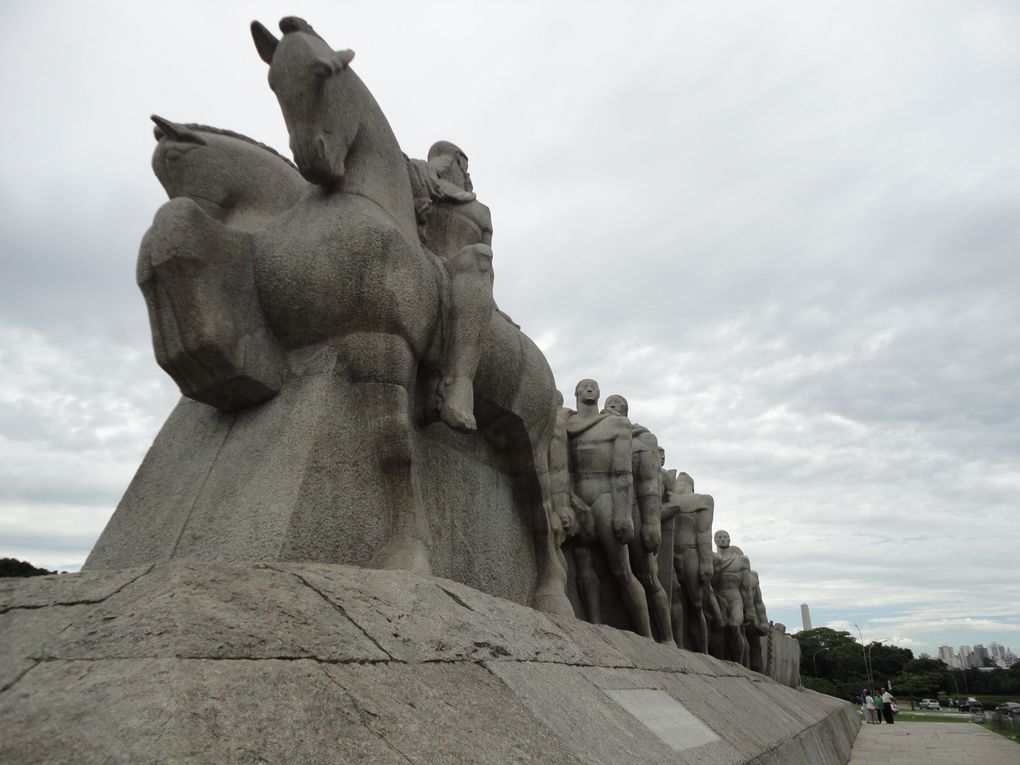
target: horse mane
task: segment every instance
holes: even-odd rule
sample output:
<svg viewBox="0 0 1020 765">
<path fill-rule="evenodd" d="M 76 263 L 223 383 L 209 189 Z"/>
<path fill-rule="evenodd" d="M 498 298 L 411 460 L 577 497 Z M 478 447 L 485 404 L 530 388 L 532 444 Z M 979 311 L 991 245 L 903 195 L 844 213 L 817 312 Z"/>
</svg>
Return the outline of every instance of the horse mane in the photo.
<svg viewBox="0 0 1020 765">
<path fill-rule="evenodd" d="M 296 170 L 297 168 L 293 161 L 282 155 L 275 149 L 248 136 L 231 130 L 195 123 L 188 123 L 183 126 L 191 130 L 213 134 L 238 139 L 244 141 L 260 148 L 274 155 Z"/>
</svg>

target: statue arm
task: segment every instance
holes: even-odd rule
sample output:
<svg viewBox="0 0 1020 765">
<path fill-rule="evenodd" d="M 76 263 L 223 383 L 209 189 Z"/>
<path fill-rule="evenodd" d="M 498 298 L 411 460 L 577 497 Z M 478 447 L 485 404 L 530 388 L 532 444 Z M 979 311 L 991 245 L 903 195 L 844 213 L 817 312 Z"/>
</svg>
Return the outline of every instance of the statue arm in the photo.
<svg viewBox="0 0 1020 765">
<path fill-rule="evenodd" d="M 657 456 L 654 450 L 639 451 L 634 479 L 640 517 L 642 525 L 641 534 L 642 547 L 648 552 L 658 551 L 661 541 L 661 496 L 659 486 L 660 473 Z"/>
<path fill-rule="evenodd" d="M 627 425 L 627 429 L 612 440 L 610 488 L 612 503 L 612 525 L 614 536 L 620 544 L 628 544 L 633 538 L 634 530 L 632 514 L 633 478 L 631 470 L 632 442 L 627 421 L 621 418 Z"/>
<path fill-rule="evenodd" d="M 699 563 L 698 572 L 699 579 L 703 582 L 710 581 L 713 577 L 712 526 L 714 518 L 714 500 L 706 507 L 696 512 L 696 545 Z"/>
<path fill-rule="evenodd" d="M 752 589 L 751 575 L 749 569 L 745 569 L 741 575 L 740 593 L 744 611 L 744 624 L 753 624 L 756 619 L 756 613 L 751 591 Z"/>
</svg>

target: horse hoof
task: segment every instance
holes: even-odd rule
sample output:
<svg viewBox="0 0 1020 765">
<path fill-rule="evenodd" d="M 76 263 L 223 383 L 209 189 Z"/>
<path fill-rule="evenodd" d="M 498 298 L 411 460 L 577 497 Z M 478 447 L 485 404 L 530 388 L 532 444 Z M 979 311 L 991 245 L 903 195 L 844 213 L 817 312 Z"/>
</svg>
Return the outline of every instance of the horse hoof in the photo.
<svg viewBox="0 0 1020 765">
<path fill-rule="evenodd" d="M 432 575 L 428 552 L 423 542 L 414 539 L 400 538 L 389 541 L 373 558 L 369 567 L 386 570 L 401 570 L 423 575 Z"/>
</svg>

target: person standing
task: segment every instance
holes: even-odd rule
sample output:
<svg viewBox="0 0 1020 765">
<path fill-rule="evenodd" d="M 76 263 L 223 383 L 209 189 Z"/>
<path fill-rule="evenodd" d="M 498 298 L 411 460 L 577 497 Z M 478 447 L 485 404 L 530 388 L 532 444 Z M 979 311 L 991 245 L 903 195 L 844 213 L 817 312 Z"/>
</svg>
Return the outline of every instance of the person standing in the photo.
<svg viewBox="0 0 1020 765">
<path fill-rule="evenodd" d="M 893 713 L 893 706 L 895 699 L 891 693 L 886 688 L 882 688 L 881 700 L 882 702 L 882 711 L 887 724 L 894 724 Z"/>
<path fill-rule="evenodd" d="M 882 695 L 878 693 L 874 693 L 873 700 L 875 711 L 875 720 L 876 724 L 881 724 L 883 715 L 884 704 Z"/>
<path fill-rule="evenodd" d="M 869 689 L 865 693 L 865 715 L 867 724 L 872 724 L 876 723 L 876 711 L 875 698 Z"/>
</svg>

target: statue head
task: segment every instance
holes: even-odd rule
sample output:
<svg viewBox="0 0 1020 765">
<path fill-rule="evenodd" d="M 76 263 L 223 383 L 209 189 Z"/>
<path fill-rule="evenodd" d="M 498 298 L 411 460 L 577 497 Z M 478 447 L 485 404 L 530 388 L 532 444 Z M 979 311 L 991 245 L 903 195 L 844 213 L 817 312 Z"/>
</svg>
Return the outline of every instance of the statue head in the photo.
<svg viewBox="0 0 1020 765">
<path fill-rule="evenodd" d="M 714 540 L 718 549 L 722 550 L 730 547 L 730 536 L 728 532 L 724 530 L 715 531 Z"/>
<path fill-rule="evenodd" d="M 663 447 L 658 447 L 657 449 L 659 460 L 660 467 L 664 467 L 665 463 L 665 451 Z"/>
<path fill-rule="evenodd" d="M 280 21 L 281 38 L 277 38 L 257 21 L 252 22 L 251 31 L 258 54 L 269 66 L 269 84 L 279 101 L 290 138 L 290 145 L 298 169 L 309 182 L 328 186 L 339 183 L 344 176 L 347 153 L 356 142 L 366 111 L 375 103 L 365 87 L 348 67 L 355 54 L 350 50 L 333 50 L 305 20 L 295 17 L 286 17 Z"/>
<path fill-rule="evenodd" d="M 558 389 L 554 391 L 554 398 L 557 408 L 562 407 L 564 402 L 563 395 Z"/>
<path fill-rule="evenodd" d="M 694 483 L 693 479 L 690 475 L 685 472 L 679 472 L 676 477 L 676 481 L 685 483 L 689 485 L 692 492 L 694 491 Z"/>
<path fill-rule="evenodd" d="M 600 390 L 597 382 L 591 379 L 583 379 L 577 383 L 575 390 L 575 397 L 578 403 L 593 404 L 597 404 L 600 396 Z"/>
<path fill-rule="evenodd" d="M 608 396 L 605 402 L 604 411 L 613 413 L 624 417 L 628 416 L 629 410 L 629 406 L 627 400 L 622 396 L 618 394 Z"/>
<path fill-rule="evenodd" d="M 468 159 L 465 153 L 453 143 L 448 141 L 438 141 L 430 147 L 427 157 L 428 162 L 436 171 L 439 177 L 467 191 L 473 191 L 473 185 L 468 170 Z"/>
</svg>

